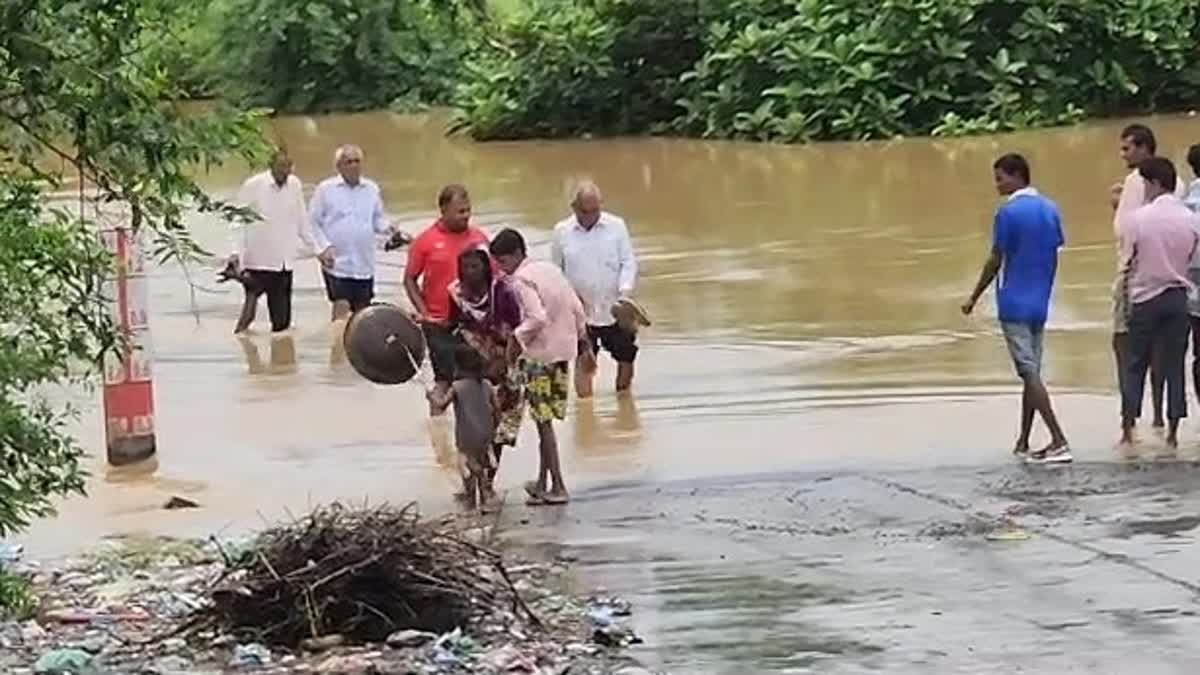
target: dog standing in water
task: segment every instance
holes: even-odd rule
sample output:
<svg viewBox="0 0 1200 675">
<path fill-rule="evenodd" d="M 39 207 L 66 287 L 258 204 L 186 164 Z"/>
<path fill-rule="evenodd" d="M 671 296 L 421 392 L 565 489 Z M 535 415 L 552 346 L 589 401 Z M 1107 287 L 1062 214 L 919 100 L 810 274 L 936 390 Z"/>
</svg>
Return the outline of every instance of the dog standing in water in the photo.
<svg viewBox="0 0 1200 675">
<path fill-rule="evenodd" d="M 462 501 L 467 508 L 490 508 L 493 498 L 490 476 L 491 462 L 490 450 L 496 427 L 499 407 L 494 388 L 484 377 L 484 364 L 481 356 L 471 347 L 461 343 L 455 350 L 455 378 L 448 389 L 433 387 L 426 394 L 434 414 L 441 414 L 453 403 L 455 422 L 455 436 L 463 485 Z"/>
</svg>

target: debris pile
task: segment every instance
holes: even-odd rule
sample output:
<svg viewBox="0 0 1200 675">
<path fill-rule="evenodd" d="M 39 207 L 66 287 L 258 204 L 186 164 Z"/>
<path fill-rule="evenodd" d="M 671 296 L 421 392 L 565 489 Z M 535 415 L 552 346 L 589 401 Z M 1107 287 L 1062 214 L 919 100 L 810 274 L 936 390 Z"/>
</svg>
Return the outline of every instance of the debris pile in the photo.
<svg viewBox="0 0 1200 675">
<path fill-rule="evenodd" d="M 401 674 L 444 675 L 528 673 L 532 675 L 640 673 L 624 647 L 639 641 L 627 624 L 628 603 L 601 595 L 590 602 L 576 594 L 567 556 L 540 563 L 495 553 L 475 543 L 489 540 L 494 525 L 470 517 L 421 523 L 414 508 L 358 510 L 331 505 L 291 524 L 239 542 L 133 538 L 104 541 L 100 549 L 78 559 L 51 561 L 21 561 L 19 551 L 10 551 L 8 570 L 31 581 L 40 606 L 29 616 L 0 618 L 0 674 L 105 673 L 195 675 L 229 671 L 269 675 Z"/>
<path fill-rule="evenodd" d="M 462 538 L 454 519 L 422 522 L 414 506 L 399 508 L 387 506 L 358 510 L 336 504 L 318 509 L 297 522 L 267 530 L 238 560 L 229 560 L 229 574 L 211 593 L 212 604 L 203 610 L 196 625 L 273 645 L 297 647 L 304 641 L 337 634 L 353 642 L 381 642 L 402 629 L 442 633 L 471 623 L 474 618 L 502 607 L 520 608 L 523 604 L 509 579 L 500 556 Z"/>
</svg>

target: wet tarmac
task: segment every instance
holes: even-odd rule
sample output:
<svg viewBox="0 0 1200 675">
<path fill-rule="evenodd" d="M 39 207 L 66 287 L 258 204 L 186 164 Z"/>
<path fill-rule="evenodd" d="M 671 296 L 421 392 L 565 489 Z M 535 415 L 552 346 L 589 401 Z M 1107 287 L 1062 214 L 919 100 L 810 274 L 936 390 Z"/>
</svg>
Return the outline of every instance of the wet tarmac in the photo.
<svg viewBox="0 0 1200 675">
<path fill-rule="evenodd" d="M 1200 466 L 1191 462 L 1166 461 L 1151 463 L 1081 463 L 1065 468 L 1006 466 L 881 471 L 807 472 L 668 483 L 625 482 L 594 488 L 576 498 L 569 511 L 516 511 L 505 514 L 509 542 L 540 554 L 578 559 L 580 583 L 623 596 L 636 606 L 635 625 L 647 644 L 634 653 L 648 665 L 675 673 L 1097 673 L 1153 675 L 1200 673 L 1200 555 L 1194 530 L 1200 522 Z"/>
</svg>

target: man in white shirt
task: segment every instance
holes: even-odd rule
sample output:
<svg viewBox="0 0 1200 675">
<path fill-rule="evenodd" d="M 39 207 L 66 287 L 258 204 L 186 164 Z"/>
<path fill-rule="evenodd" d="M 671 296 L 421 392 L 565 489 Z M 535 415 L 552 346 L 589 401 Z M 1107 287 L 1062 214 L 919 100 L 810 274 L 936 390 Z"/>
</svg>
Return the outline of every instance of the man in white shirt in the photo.
<svg viewBox="0 0 1200 675">
<path fill-rule="evenodd" d="M 552 245 L 552 261 L 562 270 L 583 303 L 587 317 L 588 338 L 594 355 L 603 347 L 618 364 L 616 388 L 619 393 L 630 389 L 634 375 L 634 364 L 638 351 L 635 330 L 618 324 L 613 315 L 613 306 L 634 293 L 638 272 L 638 266 L 625 220 L 603 210 L 600 189 L 592 182 L 584 181 L 576 189 L 571 203 L 573 214 L 556 225 Z M 575 382 L 577 395 L 583 399 L 593 394 L 594 368 L 576 367 Z"/>
<path fill-rule="evenodd" d="M 322 267 L 328 300 L 333 304 L 332 317 L 335 321 L 351 311 L 357 311 L 369 305 L 373 299 L 377 243 L 376 235 L 393 235 L 396 231 L 385 222 L 380 190 L 375 182 L 362 176 L 363 151 L 357 145 L 343 145 L 335 152 L 335 164 L 338 174 L 324 180 L 317 186 L 310 203 L 309 213 Z"/>
<path fill-rule="evenodd" d="M 277 150 L 271 158 L 270 169 L 248 178 L 238 192 L 237 203 L 256 212 L 260 219 L 247 223 L 234 223 L 232 227 L 232 252 L 227 265 L 236 271 L 245 288 L 245 297 L 242 312 L 234 332 L 243 333 L 254 320 L 259 297 L 266 294 L 273 333 L 287 330 L 291 323 L 293 270 L 300 242 L 311 249 L 314 245 L 304 206 L 301 182 L 292 172 L 292 162 L 284 150 Z"/>
</svg>

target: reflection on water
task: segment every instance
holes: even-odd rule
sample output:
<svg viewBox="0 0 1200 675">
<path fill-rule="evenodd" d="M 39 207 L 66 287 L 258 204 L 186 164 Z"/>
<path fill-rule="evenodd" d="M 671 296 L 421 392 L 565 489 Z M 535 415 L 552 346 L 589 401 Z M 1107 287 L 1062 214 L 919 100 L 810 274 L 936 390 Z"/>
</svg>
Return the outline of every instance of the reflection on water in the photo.
<svg viewBox="0 0 1200 675">
<path fill-rule="evenodd" d="M 248 375 L 262 375 L 267 374 L 280 375 L 293 373 L 297 371 L 296 351 L 294 339 L 290 334 L 273 335 L 268 338 L 257 338 L 245 333 L 235 336 L 241 347 L 246 361 Z M 260 345 L 264 341 L 269 342 L 269 364 L 263 362 Z"/>
<path fill-rule="evenodd" d="M 104 480 L 109 483 L 117 484 L 143 481 L 153 477 L 159 468 L 159 462 L 157 456 L 153 456 L 145 460 L 127 465 L 116 466 L 110 465 L 105 466 Z"/>
<path fill-rule="evenodd" d="M 619 474 L 637 467 L 640 463 L 637 451 L 640 445 L 641 422 L 636 397 L 627 394 L 614 396 L 598 403 L 594 398 L 577 400 L 574 414 L 574 444 L 575 452 L 585 471 L 596 471 L 603 474 Z"/>
<path fill-rule="evenodd" d="M 577 493 L 590 484 L 631 477 L 650 479 L 719 475 L 815 465 L 1002 461 L 1015 429 L 1016 382 L 988 309 L 966 320 L 957 311 L 987 251 L 994 195 L 990 165 L 1000 152 L 1021 151 L 1032 161 L 1035 185 L 1061 203 L 1068 237 L 1048 335 L 1046 372 L 1078 456 L 1111 460 L 1117 413 L 1107 336 L 1113 251 L 1107 188 L 1125 172 L 1116 152 L 1120 121 L 1001 137 L 781 147 L 741 143 L 648 139 L 478 144 L 443 136 L 442 116 L 375 114 L 274 119 L 307 189 L 332 172 L 332 149 L 344 142 L 366 147 L 366 174 L 380 183 L 391 219 L 414 233 L 433 219 L 435 192 L 446 182 L 465 182 L 471 190 L 478 222 L 489 228 L 511 223 L 527 232 L 535 256 L 546 256 L 549 227 L 566 213 L 566 191 L 573 176 L 592 175 L 604 189 L 608 207 L 629 221 L 644 272 L 638 296 L 655 318 L 639 363 L 635 400 L 613 395 L 611 362 L 599 373 L 596 401 L 579 402 L 561 432 L 564 466 Z M 429 422 L 420 385 L 385 387 L 365 382 L 349 368 L 314 260 L 306 259 L 295 270 L 295 327 L 286 341 L 260 334 L 229 340 L 241 303 L 241 288 L 197 293 L 194 313 L 185 277 L 176 267 L 152 270 L 150 303 L 155 352 L 159 465 L 142 477 L 113 481 L 102 464 L 101 427 L 93 395 L 80 393 L 80 437 L 94 454 L 91 499 L 66 502 L 61 518 L 40 525 L 30 534 L 35 547 L 64 548 L 88 534 L 128 530 L 201 531 L 244 528 L 328 499 L 419 500 L 439 509 L 454 485 L 452 438 L 447 420 Z M 536 470 L 535 432 L 529 426 L 500 471 L 501 486 L 516 487 Z M 1200 121 L 1179 117 L 1154 121 L 1164 153 L 1176 159 L 1200 136 Z M 402 303 L 403 251 L 379 252 L 377 299 Z M 204 510 L 166 513 L 155 510 L 180 481 L 195 482 Z M 227 239 L 223 225 L 206 216 L 193 222 L 200 244 L 219 252 Z M 214 190 L 229 193 L 246 171 L 229 165 L 206 178 Z"/>
</svg>

